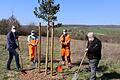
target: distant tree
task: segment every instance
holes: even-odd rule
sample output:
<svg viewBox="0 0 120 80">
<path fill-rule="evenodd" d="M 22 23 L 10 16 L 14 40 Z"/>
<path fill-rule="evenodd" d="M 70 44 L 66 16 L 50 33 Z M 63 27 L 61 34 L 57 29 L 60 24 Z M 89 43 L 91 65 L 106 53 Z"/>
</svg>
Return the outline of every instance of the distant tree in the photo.
<svg viewBox="0 0 120 80">
<path fill-rule="evenodd" d="M 7 19 L 2 19 L 0 22 L 0 34 L 6 34 L 8 30 L 8 23 Z"/>
<path fill-rule="evenodd" d="M 19 22 L 15 17 L 13 14 L 12 16 L 11 16 L 7 19 L 2 19 L 0 22 L 0 34 L 5 34 L 10 30 L 12 25 L 16 26 L 16 27 L 19 31 L 20 26 L 21 27 Z"/>
<path fill-rule="evenodd" d="M 8 18 L 8 24 L 11 29 L 11 27 L 12 25 L 16 26 L 18 30 L 21 26 L 19 22 L 13 14 L 12 16 Z"/>
</svg>

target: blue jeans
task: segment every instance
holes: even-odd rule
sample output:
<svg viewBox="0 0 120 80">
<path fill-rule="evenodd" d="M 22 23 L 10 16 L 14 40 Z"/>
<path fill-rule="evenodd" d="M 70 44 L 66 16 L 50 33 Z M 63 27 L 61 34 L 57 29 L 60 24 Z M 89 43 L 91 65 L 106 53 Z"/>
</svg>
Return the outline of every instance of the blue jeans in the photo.
<svg viewBox="0 0 120 80">
<path fill-rule="evenodd" d="M 90 73 L 91 77 L 90 75 L 90 80 L 96 80 L 96 71 L 99 61 L 98 59 L 91 59 L 90 61 L 89 59 L 89 63 L 91 70 L 91 75 Z"/>
<path fill-rule="evenodd" d="M 15 60 L 17 69 L 21 68 L 20 67 L 19 59 L 19 55 L 16 51 L 15 49 L 10 49 L 8 50 L 9 56 L 7 63 L 7 69 L 10 69 L 11 61 L 12 63 L 13 56 L 15 56 Z"/>
</svg>

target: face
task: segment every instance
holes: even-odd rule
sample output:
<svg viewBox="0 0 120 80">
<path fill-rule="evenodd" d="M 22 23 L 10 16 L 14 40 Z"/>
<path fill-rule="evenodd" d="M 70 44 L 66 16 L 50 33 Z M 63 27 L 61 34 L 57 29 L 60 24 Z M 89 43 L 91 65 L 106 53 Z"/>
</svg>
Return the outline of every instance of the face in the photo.
<svg viewBox="0 0 120 80">
<path fill-rule="evenodd" d="M 88 41 L 90 41 L 90 42 L 94 40 L 94 33 L 93 32 L 89 32 L 87 35 L 88 37 Z"/>
<path fill-rule="evenodd" d="M 16 28 L 12 28 L 11 30 L 12 32 L 16 32 Z"/>
<path fill-rule="evenodd" d="M 66 35 L 66 32 L 63 32 L 63 35 Z"/>
<path fill-rule="evenodd" d="M 94 40 L 94 37 L 88 37 L 88 41 L 90 41 L 90 42 Z"/>
<path fill-rule="evenodd" d="M 31 35 L 34 36 L 36 34 L 32 32 Z"/>
</svg>

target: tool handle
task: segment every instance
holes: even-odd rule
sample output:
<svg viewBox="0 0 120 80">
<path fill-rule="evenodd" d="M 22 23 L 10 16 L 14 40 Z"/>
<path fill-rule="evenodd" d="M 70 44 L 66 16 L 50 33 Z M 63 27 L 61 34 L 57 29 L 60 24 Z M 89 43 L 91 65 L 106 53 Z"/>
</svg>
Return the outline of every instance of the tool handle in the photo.
<svg viewBox="0 0 120 80">
<path fill-rule="evenodd" d="M 18 47 L 20 59 L 21 67 L 23 70 L 23 60 L 21 54 L 20 44 L 18 39 L 17 38 Z"/>
<path fill-rule="evenodd" d="M 81 62 L 79 68 L 77 72 L 78 73 L 81 67 L 84 60 L 86 56 L 87 52 L 85 52 Z"/>
</svg>

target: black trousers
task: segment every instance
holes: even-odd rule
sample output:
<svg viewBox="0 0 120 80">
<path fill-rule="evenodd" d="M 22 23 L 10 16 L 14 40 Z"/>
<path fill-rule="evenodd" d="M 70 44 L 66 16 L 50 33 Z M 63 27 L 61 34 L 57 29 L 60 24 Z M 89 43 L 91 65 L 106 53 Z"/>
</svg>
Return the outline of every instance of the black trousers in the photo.
<svg viewBox="0 0 120 80">
<path fill-rule="evenodd" d="M 10 69 L 11 61 L 12 63 L 13 56 L 15 56 L 15 60 L 17 69 L 21 68 L 20 67 L 19 59 L 19 55 L 16 51 L 15 49 L 10 49 L 9 51 L 8 49 L 9 57 L 7 63 L 7 69 Z"/>
</svg>

